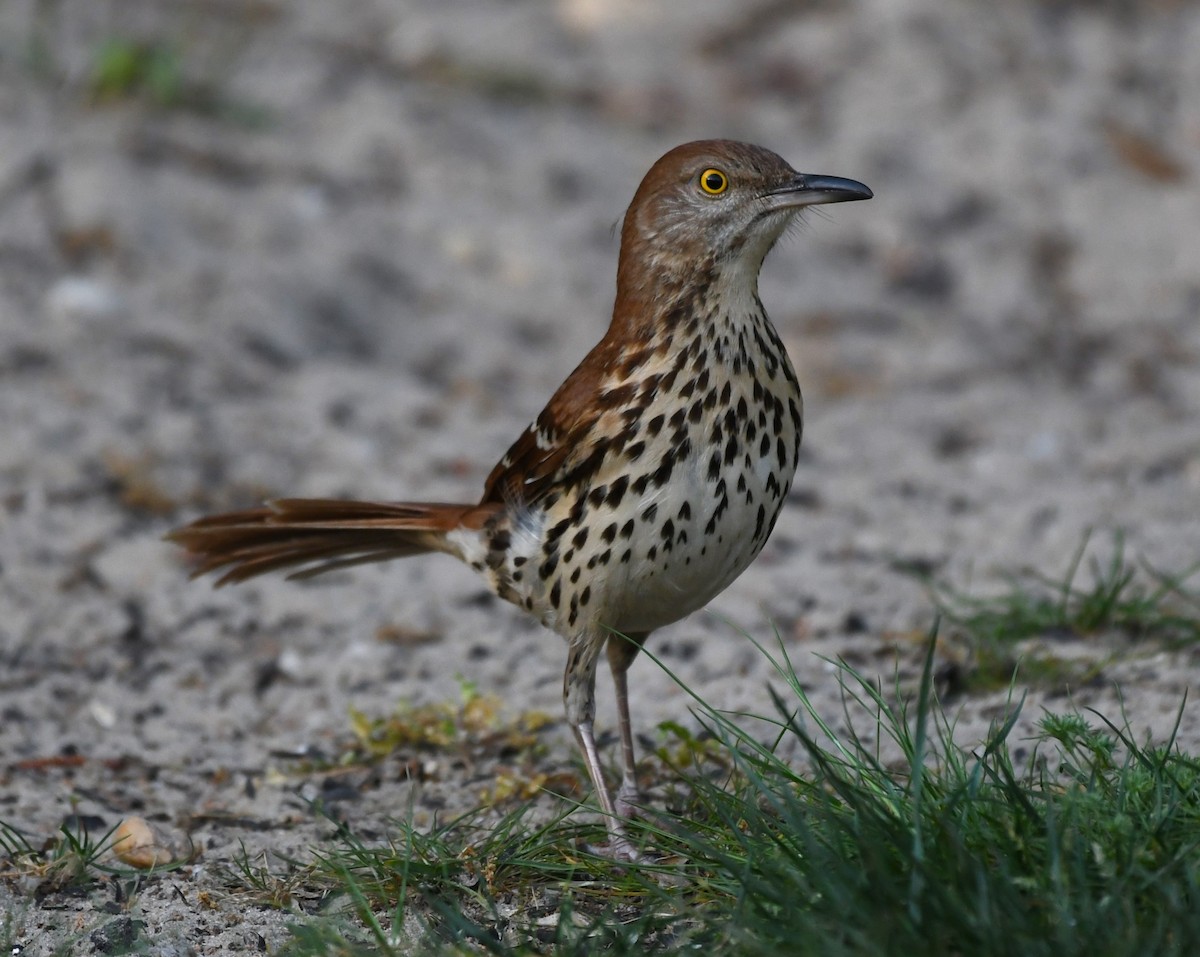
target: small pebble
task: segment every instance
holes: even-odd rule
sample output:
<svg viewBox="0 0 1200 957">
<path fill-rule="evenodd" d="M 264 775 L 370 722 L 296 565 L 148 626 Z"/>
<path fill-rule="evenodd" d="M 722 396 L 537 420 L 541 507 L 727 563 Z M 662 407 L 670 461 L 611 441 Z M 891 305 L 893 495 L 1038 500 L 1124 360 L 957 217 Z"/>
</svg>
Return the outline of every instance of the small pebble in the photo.
<svg viewBox="0 0 1200 957">
<path fill-rule="evenodd" d="M 157 834 L 147 821 L 140 817 L 135 816 L 124 819 L 114 832 L 112 849 L 118 859 L 129 866 L 143 869 L 147 869 L 168 864 L 175 860 L 175 855 L 164 838 Z"/>
<path fill-rule="evenodd" d="M 73 321 L 102 319 L 118 313 L 122 308 L 123 303 L 117 292 L 108 284 L 88 277 L 78 276 L 68 276 L 61 279 L 50 288 L 46 296 L 46 309 L 49 316 L 56 321 Z"/>
</svg>

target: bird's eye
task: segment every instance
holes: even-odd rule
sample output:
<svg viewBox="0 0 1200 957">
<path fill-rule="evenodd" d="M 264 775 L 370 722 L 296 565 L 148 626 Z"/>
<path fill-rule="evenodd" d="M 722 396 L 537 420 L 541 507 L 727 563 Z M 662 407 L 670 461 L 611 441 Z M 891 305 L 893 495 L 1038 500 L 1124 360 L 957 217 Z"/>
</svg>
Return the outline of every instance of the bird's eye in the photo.
<svg viewBox="0 0 1200 957">
<path fill-rule="evenodd" d="M 729 183 L 727 175 L 718 169 L 708 168 L 700 175 L 699 182 L 701 189 L 707 194 L 714 196 L 719 195 L 727 190 Z"/>
</svg>

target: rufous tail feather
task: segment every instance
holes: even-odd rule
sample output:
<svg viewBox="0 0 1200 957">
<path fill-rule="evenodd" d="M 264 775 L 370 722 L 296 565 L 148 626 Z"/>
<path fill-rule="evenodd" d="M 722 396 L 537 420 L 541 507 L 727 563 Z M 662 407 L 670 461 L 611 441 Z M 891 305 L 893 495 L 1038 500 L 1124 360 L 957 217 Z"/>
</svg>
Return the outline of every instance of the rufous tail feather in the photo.
<svg viewBox="0 0 1200 957">
<path fill-rule="evenodd" d="M 281 569 L 298 568 L 289 578 L 305 578 L 353 565 L 382 561 L 447 549 L 445 533 L 464 524 L 478 527 L 479 506 L 439 503 L 389 503 L 310 499 L 279 499 L 257 508 L 202 518 L 169 533 L 167 539 L 183 547 L 196 560 L 193 577 L 226 568 L 216 585 L 237 582 Z"/>
</svg>

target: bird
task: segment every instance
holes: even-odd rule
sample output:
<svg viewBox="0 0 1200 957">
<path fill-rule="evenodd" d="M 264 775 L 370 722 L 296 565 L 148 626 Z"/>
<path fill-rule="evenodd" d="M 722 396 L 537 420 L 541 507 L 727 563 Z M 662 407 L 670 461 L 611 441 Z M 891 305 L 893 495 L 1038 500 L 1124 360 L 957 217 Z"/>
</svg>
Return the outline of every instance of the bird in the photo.
<svg viewBox="0 0 1200 957">
<path fill-rule="evenodd" d="M 300 579 L 355 565 L 431 553 L 447 553 L 479 572 L 493 593 L 524 610 L 567 641 L 563 704 L 606 824 L 607 842 L 597 850 L 619 861 L 640 858 L 625 824 L 642 810 L 626 675 L 651 633 L 701 608 L 738 578 L 762 549 L 782 509 L 798 464 L 804 407 L 794 366 L 758 295 L 758 278 L 766 255 L 807 206 L 871 199 L 872 190 L 852 178 L 798 173 L 780 155 L 760 146 L 716 138 L 677 145 L 654 163 L 641 182 L 622 220 L 614 308 L 607 331 L 493 468 L 478 503 L 378 502 L 283 497 L 256 508 L 199 518 L 166 536 L 190 553 L 194 577 L 221 570 L 217 586 L 284 569 Z M 595 678 L 603 652 L 615 689 L 622 777 L 615 794 L 606 784 L 595 736 Z"/>
</svg>

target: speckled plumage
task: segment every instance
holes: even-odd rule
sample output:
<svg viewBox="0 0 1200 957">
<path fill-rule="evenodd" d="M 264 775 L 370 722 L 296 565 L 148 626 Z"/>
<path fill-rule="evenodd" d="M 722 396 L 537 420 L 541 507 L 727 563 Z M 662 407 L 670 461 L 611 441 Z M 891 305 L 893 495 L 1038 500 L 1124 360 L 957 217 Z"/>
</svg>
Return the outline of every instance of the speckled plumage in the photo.
<svg viewBox="0 0 1200 957">
<path fill-rule="evenodd" d="M 481 501 L 474 505 L 283 500 L 260 509 L 202 519 L 173 533 L 172 538 L 201 558 L 198 573 L 229 566 L 222 582 L 298 565 L 300 575 L 428 551 L 448 551 L 480 571 L 496 594 L 526 610 L 569 642 L 563 701 L 609 822 L 612 853 L 632 855 L 620 818 L 633 812 L 637 793 L 625 674 L 649 632 L 702 607 L 741 574 L 762 548 L 775 523 L 796 469 L 801 439 L 802 399 L 794 370 L 756 292 L 760 263 L 797 212 L 805 204 L 869 198 L 870 191 L 854 181 L 798 175 L 780 157 L 762 148 L 726 141 L 701 141 L 676 148 L 659 160 L 645 177 L 624 219 L 614 315 L 610 328 L 489 475 Z M 595 669 L 605 648 L 616 684 L 624 767 L 623 783 L 615 802 L 602 779 L 593 734 Z"/>
</svg>

